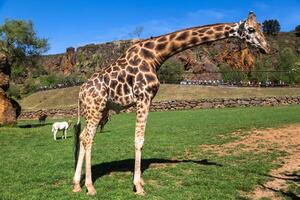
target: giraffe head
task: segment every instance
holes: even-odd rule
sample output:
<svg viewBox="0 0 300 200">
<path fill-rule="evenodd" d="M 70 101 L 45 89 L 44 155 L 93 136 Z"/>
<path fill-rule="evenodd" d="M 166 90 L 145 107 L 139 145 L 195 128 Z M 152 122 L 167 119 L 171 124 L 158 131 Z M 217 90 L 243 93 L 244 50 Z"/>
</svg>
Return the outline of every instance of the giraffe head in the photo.
<svg viewBox="0 0 300 200">
<path fill-rule="evenodd" d="M 244 40 L 249 44 L 257 48 L 263 53 L 269 53 L 270 51 L 269 46 L 263 33 L 261 29 L 261 24 L 256 22 L 256 15 L 252 12 L 250 12 L 248 17 L 247 20 L 243 21 L 240 22 L 238 28 L 237 32 L 239 37 Z"/>
</svg>

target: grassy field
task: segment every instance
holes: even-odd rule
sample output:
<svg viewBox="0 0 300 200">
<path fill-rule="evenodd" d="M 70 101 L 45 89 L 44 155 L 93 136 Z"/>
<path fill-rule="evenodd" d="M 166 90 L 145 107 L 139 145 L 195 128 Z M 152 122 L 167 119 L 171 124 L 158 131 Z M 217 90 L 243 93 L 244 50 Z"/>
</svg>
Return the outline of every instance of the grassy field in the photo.
<svg viewBox="0 0 300 200">
<path fill-rule="evenodd" d="M 174 85 L 162 84 L 157 95 L 153 101 L 180 100 L 192 100 L 204 98 L 210 99 L 213 98 L 229 98 L 252 97 L 280 96 L 289 95 L 300 95 L 300 88 L 250 88 L 228 87 L 217 87 L 185 85 Z M 70 88 L 58 89 L 46 91 L 38 92 L 31 95 L 25 98 L 21 101 L 21 105 L 24 110 L 33 110 L 53 108 L 68 108 L 77 106 L 77 99 L 78 95 L 79 87 L 72 87 Z"/>
<path fill-rule="evenodd" d="M 203 144 L 221 144 L 238 139 L 229 133 L 239 130 L 244 131 L 256 128 L 274 127 L 296 123 L 300 123 L 300 106 L 286 106 L 282 107 L 268 107 L 200 110 L 164 112 L 150 112 L 146 133 L 146 139 L 143 154 L 143 176 L 146 183 L 145 190 L 148 194 L 144 197 L 135 196 L 133 192 L 132 177 L 134 146 L 134 127 L 135 117 L 133 113 L 117 115 L 113 117 L 111 122 L 106 126 L 103 133 L 97 133 L 93 148 L 92 168 L 97 192 L 97 196 L 93 198 L 86 196 L 85 189 L 79 194 L 71 193 L 72 187 L 71 182 L 73 174 L 73 137 L 70 130 L 68 139 L 54 141 L 52 137 L 50 121 L 44 126 L 38 126 L 30 128 L 25 128 L 27 123 L 36 123 L 31 121 L 21 121 L 18 127 L 0 127 L 0 134 L 0 163 L 0 199 L 9 200 L 26 199 L 246 199 L 240 196 L 241 191 L 247 192 L 270 178 L 267 174 L 272 168 L 278 167 L 278 163 L 273 162 L 276 158 L 286 154 L 275 149 L 266 153 L 238 153 L 234 155 L 219 155 L 212 152 L 207 153 L 199 146 Z"/>
</svg>

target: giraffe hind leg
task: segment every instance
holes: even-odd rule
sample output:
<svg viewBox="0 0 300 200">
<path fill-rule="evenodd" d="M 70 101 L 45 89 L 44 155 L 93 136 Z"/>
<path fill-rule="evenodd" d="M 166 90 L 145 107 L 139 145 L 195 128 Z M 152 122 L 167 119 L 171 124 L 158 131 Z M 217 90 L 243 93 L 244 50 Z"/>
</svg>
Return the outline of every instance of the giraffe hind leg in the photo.
<svg viewBox="0 0 300 200">
<path fill-rule="evenodd" d="M 141 101 L 137 102 L 137 112 L 136 119 L 135 140 L 135 161 L 134 174 L 134 178 L 133 182 L 135 187 L 136 194 L 139 195 L 145 195 L 145 192 L 143 188 L 144 182 L 142 178 L 141 166 L 142 150 L 144 142 L 144 136 L 146 124 L 150 105 L 150 101 L 148 100 L 143 100 L 145 101 Z"/>
<path fill-rule="evenodd" d="M 94 119 L 92 120 L 87 120 L 87 124 L 86 126 L 87 130 L 86 135 L 84 135 L 80 138 L 85 142 L 83 142 L 85 150 L 85 160 L 86 168 L 85 181 L 85 185 L 88 191 L 87 194 L 92 196 L 96 195 L 96 191 L 93 185 L 92 179 L 91 166 L 91 157 L 93 140 L 97 130 L 98 124 L 101 118 L 101 113 L 99 121 Z"/>
<path fill-rule="evenodd" d="M 102 120 L 103 114 L 105 114 L 106 107 L 106 99 L 102 97 L 101 101 L 102 100 L 98 105 L 103 105 L 103 107 L 100 107 L 99 111 L 97 110 L 93 110 L 93 112 L 88 112 L 91 113 L 86 116 L 86 132 L 80 136 L 80 140 L 82 141 L 85 151 L 85 162 L 86 168 L 85 181 L 85 185 L 88 191 L 87 194 L 92 196 L 96 195 L 96 191 L 93 185 L 92 179 L 91 164 L 92 145 L 96 132 L 98 126 L 100 121 Z"/>
<path fill-rule="evenodd" d="M 79 151 L 79 155 L 77 161 L 75 172 L 73 180 L 73 192 L 80 192 L 81 190 L 80 182 L 81 176 L 82 167 L 85 154 L 85 149 L 83 144 L 81 140 L 80 142 Z M 83 134 L 85 134 L 86 130 L 86 128 L 84 128 L 84 129 L 80 135 Z"/>
</svg>

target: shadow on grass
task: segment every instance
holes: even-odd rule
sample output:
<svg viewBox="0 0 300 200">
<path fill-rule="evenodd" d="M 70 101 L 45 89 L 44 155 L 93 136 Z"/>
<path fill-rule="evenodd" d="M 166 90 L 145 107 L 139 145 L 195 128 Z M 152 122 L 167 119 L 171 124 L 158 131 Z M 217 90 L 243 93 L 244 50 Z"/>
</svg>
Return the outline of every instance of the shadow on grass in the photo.
<svg viewBox="0 0 300 200">
<path fill-rule="evenodd" d="M 300 199 L 298 195 L 291 191 L 287 191 L 279 190 L 269 187 L 266 187 L 266 186 L 262 184 L 261 186 L 266 189 L 270 190 L 276 193 L 280 193 L 282 195 L 286 197 L 288 197 L 292 200 L 298 200 Z"/>
<path fill-rule="evenodd" d="M 298 173 L 294 172 L 295 173 L 290 173 L 282 174 L 286 177 L 275 176 L 268 174 L 262 174 L 265 176 L 275 179 L 279 179 L 283 180 L 288 181 L 287 184 L 288 186 L 292 184 L 296 184 L 295 185 L 299 184 L 300 180 L 300 176 Z M 267 186 L 263 184 L 259 184 L 262 185 L 260 186 L 268 190 L 272 191 L 276 193 L 280 193 L 282 195 L 291 199 L 292 200 L 298 200 L 300 199 L 298 195 L 294 191 L 286 190 L 277 189 L 270 187 Z"/>
<path fill-rule="evenodd" d="M 64 136 L 63 139 L 61 136 L 57 136 L 56 139 L 57 140 L 65 140 Z M 67 136 L 66 139 L 71 138 L 73 137 L 71 136 Z"/>
<path fill-rule="evenodd" d="M 43 124 L 30 124 L 18 125 L 19 128 L 33 128 L 45 126 L 50 125 L 52 125 L 52 123 L 45 123 Z"/>
<path fill-rule="evenodd" d="M 92 170 L 93 182 L 94 182 L 99 178 L 105 175 L 107 175 L 113 172 L 133 172 L 134 168 L 134 159 L 125 159 L 127 160 L 123 160 L 108 162 L 97 164 L 92 166 Z M 173 160 L 163 159 L 154 158 L 150 159 L 143 159 L 142 162 L 142 172 L 149 168 L 157 168 L 161 167 L 161 168 L 170 166 L 170 164 L 187 163 L 193 163 L 201 165 L 210 165 L 222 167 L 224 165 L 217 163 L 208 161 L 207 159 L 199 160 L 200 161 L 192 160 Z"/>
<path fill-rule="evenodd" d="M 300 181 L 300 175 L 296 173 L 291 173 L 293 174 L 283 174 L 285 177 L 276 176 L 268 174 L 264 174 L 264 176 L 270 177 L 272 178 L 285 180 L 293 182 L 295 182 L 299 183 Z"/>
</svg>

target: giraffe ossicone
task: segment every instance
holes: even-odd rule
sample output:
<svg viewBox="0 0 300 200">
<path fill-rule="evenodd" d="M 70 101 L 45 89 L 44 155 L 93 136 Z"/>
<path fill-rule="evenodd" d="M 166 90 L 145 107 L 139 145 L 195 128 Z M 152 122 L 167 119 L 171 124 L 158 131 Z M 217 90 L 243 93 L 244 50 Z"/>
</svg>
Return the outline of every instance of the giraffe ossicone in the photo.
<svg viewBox="0 0 300 200">
<path fill-rule="evenodd" d="M 78 103 L 78 121 L 76 130 L 75 161 L 76 168 L 73 180 L 74 186 L 73 192 L 81 192 L 80 181 L 81 173 L 84 157 L 86 165 L 85 184 L 88 190 L 88 194 L 95 195 L 96 191 L 93 185 L 91 170 L 91 150 L 93 141 L 98 125 L 104 126 L 108 119 L 109 110 L 114 110 L 118 112 L 136 104 L 135 152 L 135 162 L 133 183 L 137 194 L 141 195 L 145 194 L 143 187 L 144 183 L 141 177 L 141 164 L 142 150 L 144 142 L 144 136 L 148 114 L 151 102 L 158 90 L 160 84 L 156 72 L 164 61 L 175 54 L 190 48 L 196 46 L 209 42 L 231 37 L 237 37 L 245 41 L 259 50 L 264 53 L 269 53 L 269 48 L 267 42 L 261 30 L 261 25 L 256 22 L 256 17 L 254 13 L 250 12 L 248 17 L 245 21 L 241 21 L 237 23 L 224 23 L 195 27 L 186 29 L 140 41 L 131 46 L 125 53 L 112 64 L 96 73 L 85 83 L 80 88 Z M 86 125 L 80 134 L 80 118 L 81 114 L 86 119 Z"/>
</svg>

